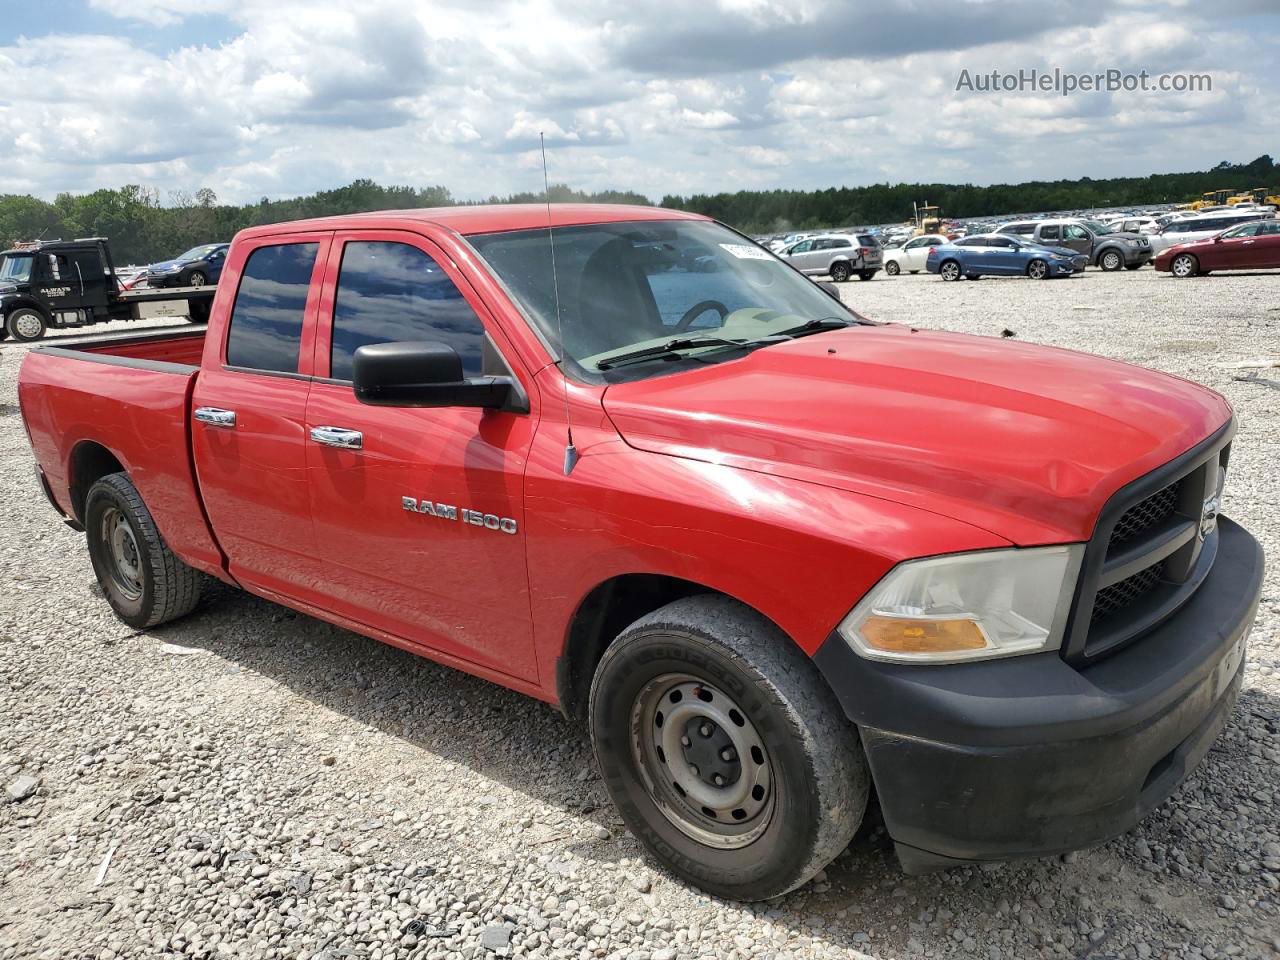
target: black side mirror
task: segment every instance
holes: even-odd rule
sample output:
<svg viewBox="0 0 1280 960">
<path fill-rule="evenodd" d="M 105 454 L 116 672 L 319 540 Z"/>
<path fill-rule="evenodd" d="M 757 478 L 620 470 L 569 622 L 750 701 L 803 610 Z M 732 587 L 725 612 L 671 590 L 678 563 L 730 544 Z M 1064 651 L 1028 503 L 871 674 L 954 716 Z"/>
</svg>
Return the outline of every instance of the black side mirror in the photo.
<svg viewBox="0 0 1280 960">
<path fill-rule="evenodd" d="M 834 299 L 839 302 L 843 303 L 840 291 L 839 285 L 830 281 L 815 281 L 820 288 Z"/>
<path fill-rule="evenodd" d="M 403 407 L 477 407 L 515 412 L 528 412 L 527 399 L 514 378 L 507 376 L 464 377 L 462 361 L 454 348 L 442 342 L 399 342 L 367 345 L 356 349 L 353 359 L 353 384 L 356 398 L 364 404 Z"/>
</svg>

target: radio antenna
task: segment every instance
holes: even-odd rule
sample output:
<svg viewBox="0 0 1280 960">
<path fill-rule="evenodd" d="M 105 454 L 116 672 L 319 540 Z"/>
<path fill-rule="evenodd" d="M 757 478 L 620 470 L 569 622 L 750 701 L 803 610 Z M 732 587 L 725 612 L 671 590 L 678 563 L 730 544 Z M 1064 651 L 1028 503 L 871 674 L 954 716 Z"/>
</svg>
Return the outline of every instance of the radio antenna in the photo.
<svg viewBox="0 0 1280 960">
<path fill-rule="evenodd" d="M 545 135 L 540 131 L 541 158 L 544 176 L 544 195 L 546 204 L 548 233 L 555 305 L 557 334 L 560 357 L 559 362 L 561 376 L 564 377 L 564 403 L 567 437 L 563 469 L 566 476 L 571 473 L 579 458 L 573 438 L 570 409 L 568 380 L 565 370 L 565 346 L 563 332 L 563 321 L 556 263 L 554 236 L 545 146 Z"/>
</svg>

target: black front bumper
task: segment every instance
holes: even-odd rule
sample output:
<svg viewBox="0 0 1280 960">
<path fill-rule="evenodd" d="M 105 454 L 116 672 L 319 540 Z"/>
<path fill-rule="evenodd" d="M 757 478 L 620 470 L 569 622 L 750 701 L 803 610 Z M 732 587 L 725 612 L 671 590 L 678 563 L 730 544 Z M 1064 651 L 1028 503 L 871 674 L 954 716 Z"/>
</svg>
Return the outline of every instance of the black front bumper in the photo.
<svg viewBox="0 0 1280 960">
<path fill-rule="evenodd" d="M 1263 576 L 1263 553 L 1257 541 L 1236 523 L 1220 519 L 1218 555 L 1208 578 L 1176 614 L 1122 651 L 1079 670 L 1054 653 L 966 664 L 929 666 L 884 664 L 860 658 L 837 633 L 828 638 L 814 658 L 851 720 L 859 726 L 887 827 L 905 869 L 916 873 L 965 862 L 1049 855 L 1096 844 L 1131 828 L 1164 799 L 1193 771 L 1229 718 L 1239 688 L 1246 639 L 1255 617 Z"/>
</svg>

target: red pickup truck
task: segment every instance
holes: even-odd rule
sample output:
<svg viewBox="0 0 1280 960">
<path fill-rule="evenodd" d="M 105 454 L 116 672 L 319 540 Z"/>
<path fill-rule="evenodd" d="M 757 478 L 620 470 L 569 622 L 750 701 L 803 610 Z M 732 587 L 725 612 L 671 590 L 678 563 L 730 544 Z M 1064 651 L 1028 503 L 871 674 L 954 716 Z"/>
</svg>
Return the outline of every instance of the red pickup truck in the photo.
<svg viewBox="0 0 1280 960">
<path fill-rule="evenodd" d="M 1229 718 L 1261 586 L 1263 555 L 1253 536 L 1218 512 L 1235 424 L 1220 395 L 1172 376 L 1062 350 L 869 322 L 766 250 L 712 220 L 658 208 L 569 205 L 460 208 L 360 215 L 252 228 L 235 237 L 206 329 L 31 350 L 18 390 L 45 494 L 86 540 L 105 597 L 125 622 L 141 629 L 189 613 L 207 576 L 538 697 L 587 722 L 605 783 L 628 826 L 669 870 L 716 894 L 741 899 L 772 898 L 803 883 L 849 844 L 873 789 L 905 869 L 1058 853 L 1128 830 L 1191 773 Z"/>
</svg>

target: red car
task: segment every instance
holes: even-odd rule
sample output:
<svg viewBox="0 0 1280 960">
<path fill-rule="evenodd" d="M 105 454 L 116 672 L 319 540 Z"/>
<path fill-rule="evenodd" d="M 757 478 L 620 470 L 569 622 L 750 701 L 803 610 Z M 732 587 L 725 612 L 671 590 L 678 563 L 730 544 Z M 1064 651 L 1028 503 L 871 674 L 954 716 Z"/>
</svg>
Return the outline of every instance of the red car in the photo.
<svg viewBox="0 0 1280 960">
<path fill-rule="evenodd" d="M 1129 830 L 1198 766 L 1232 712 L 1264 571 L 1257 540 L 1218 512 L 1235 422 L 1223 397 L 1179 378 L 1073 352 L 867 321 L 779 258 L 726 227 L 696 215 L 634 206 L 526 205 L 374 213 L 251 228 L 234 238 L 206 329 L 31 350 L 19 374 L 19 399 L 46 496 L 85 541 L 105 598 L 124 622 L 142 630 L 192 611 L 204 575 L 539 698 L 587 724 L 605 784 L 628 826 L 662 865 L 719 896 L 773 898 L 804 883 L 850 843 L 873 789 L 903 865 L 909 870 L 1061 852 Z"/>
<path fill-rule="evenodd" d="M 1212 270 L 1235 270 L 1280 268 L 1280 220 L 1267 219 L 1240 224 L 1211 237 L 1174 245 L 1162 251 L 1153 261 L 1156 270 L 1169 272 L 1180 278 L 1209 274 Z"/>
</svg>

